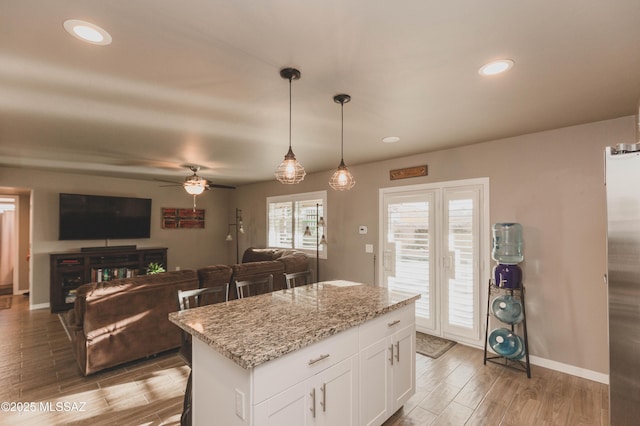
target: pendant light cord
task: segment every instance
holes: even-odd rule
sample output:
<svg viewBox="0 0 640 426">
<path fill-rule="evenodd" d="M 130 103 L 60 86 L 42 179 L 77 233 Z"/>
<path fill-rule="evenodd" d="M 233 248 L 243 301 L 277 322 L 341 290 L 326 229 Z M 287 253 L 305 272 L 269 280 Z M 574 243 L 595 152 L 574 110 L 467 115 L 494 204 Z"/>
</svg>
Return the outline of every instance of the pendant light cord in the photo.
<svg viewBox="0 0 640 426">
<path fill-rule="evenodd" d="M 292 131 L 292 78 L 289 78 L 289 105 L 289 149 L 291 149 Z"/>
<path fill-rule="evenodd" d="M 343 145 L 344 123 L 344 101 L 341 101 L 341 162 L 343 162 Z"/>
</svg>

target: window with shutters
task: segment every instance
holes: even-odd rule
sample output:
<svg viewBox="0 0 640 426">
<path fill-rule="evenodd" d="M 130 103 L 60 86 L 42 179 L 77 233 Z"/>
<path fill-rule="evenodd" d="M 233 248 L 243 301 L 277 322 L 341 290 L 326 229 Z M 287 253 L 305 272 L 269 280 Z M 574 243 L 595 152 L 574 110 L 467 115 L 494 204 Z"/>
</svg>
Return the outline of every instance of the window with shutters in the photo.
<svg viewBox="0 0 640 426">
<path fill-rule="evenodd" d="M 314 256 L 317 248 L 320 258 L 326 259 L 327 253 L 327 245 L 317 244 L 327 231 L 326 210 L 326 191 L 314 192 L 271 197 L 267 197 L 267 239 L 269 247 L 298 249 Z M 324 226 L 318 226 L 319 218 L 323 218 Z"/>
</svg>

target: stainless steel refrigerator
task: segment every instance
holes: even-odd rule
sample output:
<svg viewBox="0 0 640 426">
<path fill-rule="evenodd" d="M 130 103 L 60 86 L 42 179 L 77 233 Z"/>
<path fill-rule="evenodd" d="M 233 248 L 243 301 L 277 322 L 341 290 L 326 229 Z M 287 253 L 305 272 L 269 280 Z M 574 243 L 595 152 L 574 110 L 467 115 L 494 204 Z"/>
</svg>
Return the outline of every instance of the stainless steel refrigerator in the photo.
<svg viewBox="0 0 640 426">
<path fill-rule="evenodd" d="M 640 144 L 622 144 L 605 149 L 605 177 L 608 225 L 608 273 L 609 337 L 610 373 L 610 417 L 612 426 L 633 425 L 640 424 Z"/>
</svg>

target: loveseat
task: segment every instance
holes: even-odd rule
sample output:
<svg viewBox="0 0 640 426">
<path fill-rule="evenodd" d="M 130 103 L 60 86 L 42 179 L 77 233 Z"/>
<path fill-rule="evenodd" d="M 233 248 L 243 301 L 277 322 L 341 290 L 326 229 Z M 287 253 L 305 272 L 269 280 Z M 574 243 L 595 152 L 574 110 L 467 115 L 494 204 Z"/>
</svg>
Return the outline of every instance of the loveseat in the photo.
<svg viewBox="0 0 640 426">
<path fill-rule="evenodd" d="M 73 309 L 67 312 L 66 320 L 71 336 L 76 359 L 81 371 L 85 376 L 103 369 L 179 347 L 181 343 L 180 330 L 168 321 L 168 314 L 177 310 L 177 291 L 199 288 L 198 273 L 193 270 L 182 270 L 150 275 L 146 275 L 97 283 L 84 284 L 77 289 L 77 295 Z M 226 280 L 230 279 L 231 269 L 227 268 Z"/>
</svg>

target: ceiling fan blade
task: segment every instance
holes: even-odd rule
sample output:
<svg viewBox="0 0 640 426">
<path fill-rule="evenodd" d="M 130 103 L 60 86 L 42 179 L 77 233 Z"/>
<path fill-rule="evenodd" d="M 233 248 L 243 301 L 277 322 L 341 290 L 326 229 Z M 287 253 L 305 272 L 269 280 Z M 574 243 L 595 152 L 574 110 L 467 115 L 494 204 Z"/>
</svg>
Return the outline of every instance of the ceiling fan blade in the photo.
<svg viewBox="0 0 640 426">
<path fill-rule="evenodd" d="M 236 189 L 236 187 L 235 186 L 231 186 L 219 184 L 215 184 L 210 182 L 207 182 L 206 187 L 206 189 L 216 188 L 227 189 Z"/>
<path fill-rule="evenodd" d="M 161 182 L 170 183 L 176 185 L 183 185 L 183 182 L 180 182 L 156 178 L 153 180 Z"/>
</svg>

